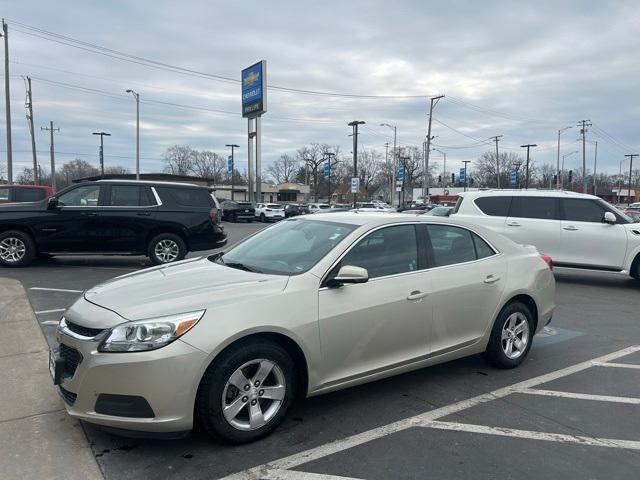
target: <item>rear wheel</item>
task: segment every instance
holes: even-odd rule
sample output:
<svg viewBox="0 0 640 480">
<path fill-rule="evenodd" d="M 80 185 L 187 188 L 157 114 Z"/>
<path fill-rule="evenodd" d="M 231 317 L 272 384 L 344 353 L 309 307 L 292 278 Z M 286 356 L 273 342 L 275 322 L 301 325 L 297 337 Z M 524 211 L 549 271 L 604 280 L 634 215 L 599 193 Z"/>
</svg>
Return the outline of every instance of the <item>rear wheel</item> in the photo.
<svg viewBox="0 0 640 480">
<path fill-rule="evenodd" d="M 262 214 L 261 212 L 260 216 L 260 220 L 263 224 L 264 223 L 266 222 L 266 218 L 263 212 Z"/>
<path fill-rule="evenodd" d="M 485 354 L 485 358 L 496 367 L 506 369 L 513 368 L 519 365 L 527 355 L 530 349 L 534 333 L 533 318 L 531 313 L 527 306 L 520 302 L 512 302 L 504 307 L 495 322 Z"/>
<path fill-rule="evenodd" d="M 640 254 L 634 261 L 630 270 L 630 274 L 634 279 L 639 280 L 640 280 Z"/>
<path fill-rule="evenodd" d="M 0 265 L 8 267 L 22 267 L 31 263 L 35 256 L 35 248 L 34 243 L 29 234 L 20 231 L 8 231 L 0 234 Z"/>
<path fill-rule="evenodd" d="M 236 213 L 233 213 L 231 216 L 231 222 L 233 223 L 237 223 L 237 217 Z"/>
<path fill-rule="evenodd" d="M 163 233 L 156 236 L 150 241 L 148 249 L 148 256 L 155 265 L 171 263 L 183 259 L 187 253 L 185 242 L 178 235 L 171 233 Z"/>
<path fill-rule="evenodd" d="M 210 435 L 234 443 L 244 443 L 254 441 L 271 433 L 283 420 L 292 403 L 296 385 L 295 369 L 292 359 L 284 349 L 275 343 L 260 340 L 254 342 L 237 344 L 221 354 L 209 367 L 200 384 L 196 404 L 196 415 L 199 422 Z"/>
</svg>

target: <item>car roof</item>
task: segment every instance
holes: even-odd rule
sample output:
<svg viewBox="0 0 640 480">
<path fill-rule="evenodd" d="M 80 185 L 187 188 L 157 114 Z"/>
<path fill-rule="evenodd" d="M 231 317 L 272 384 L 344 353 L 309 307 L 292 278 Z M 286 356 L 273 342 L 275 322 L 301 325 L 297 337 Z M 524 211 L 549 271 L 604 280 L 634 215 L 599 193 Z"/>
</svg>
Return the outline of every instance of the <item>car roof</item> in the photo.
<svg viewBox="0 0 640 480">
<path fill-rule="evenodd" d="M 123 184 L 147 185 L 166 186 L 173 186 L 188 187 L 203 188 L 207 189 L 210 187 L 206 187 L 191 183 L 183 182 L 154 181 L 148 180 L 126 180 L 104 179 L 95 181 L 95 183 Z M 85 183 L 84 181 L 79 183 Z"/>
<path fill-rule="evenodd" d="M 450 217 L 427 217 L 417 214 L 412 217 L 411 214 L 391 212 L 365 211 L 350 210 L 339 212 L 329 212 L 321 214 L 305 216 L 302 220 L 307 221 L 322 221 L 355 225 L 362 226 L 366 225 L 377 226 L 396 223 L 401 223 L 414 220 L 417 221 L 438 222 L 457 224 L 467 227 L 474 226 L 471 222 L 466 222 L 462 220 L 451 220 Z"/>
<path fill-rule="evenodd" d="M 593 195 L 570 191 L 562 190 L 548 190 L 528 189 L 524 190 L 520 189 L 490 189 L 488 190 L 470 192 L 462 192 L 458 194 L 460 197 L 473 199 L 488 196 L 513 196 L 544 197 L 571 198 L 582 198 L 599 199 L 599 197 Z"/>
</svg>

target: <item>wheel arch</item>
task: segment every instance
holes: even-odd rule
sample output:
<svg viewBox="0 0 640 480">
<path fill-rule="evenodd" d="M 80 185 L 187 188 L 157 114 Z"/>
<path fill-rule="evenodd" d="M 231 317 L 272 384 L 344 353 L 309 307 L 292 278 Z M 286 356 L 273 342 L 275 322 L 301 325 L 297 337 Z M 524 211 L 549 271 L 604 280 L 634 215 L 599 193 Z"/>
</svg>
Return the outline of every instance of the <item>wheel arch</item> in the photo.
<svg viewBox="0 0 640 480">
<path fill-rule="evenodd" d="M 154 237 L 160 234 L 165 233 L 169 233 L 177 235 L 184 241 L 186 248 L 187 252 L 191 251 L 190 250 L 190 245 L 188 240 L 188 236 L 183 229 L 177 226 L 169 225 L 163 225 L 161 226 L 153 227 L 148 233 L 146 237 L 146 248 L 148 248 L 151 241 Z"/>
<path fill-rule="evenodd" d="M 496 321 L 502 311 L 508 306 L 513 303 L 518 302 L 523 303 L 530 311 L 533 317 L 534 323 L 534 329 L 533 327 L 534 335 L 537 330 L 539 321 L 539 313 L 537 304 L 534 298 L 528 294 L 520 293 L 509 298 L 504 304 L 499 311 L 495 321 Z"/>
<path fill-rule="evenodd" d="M 36 241 L 36 237 L 34 231 L 29 227 L 25 225 L 17 223 L 7 223 L 0 226 L 0 235 L 9 231 L 19 231 L 28 235 L 31 239 L 37 252 L 41 251 Z"/>
</svg>

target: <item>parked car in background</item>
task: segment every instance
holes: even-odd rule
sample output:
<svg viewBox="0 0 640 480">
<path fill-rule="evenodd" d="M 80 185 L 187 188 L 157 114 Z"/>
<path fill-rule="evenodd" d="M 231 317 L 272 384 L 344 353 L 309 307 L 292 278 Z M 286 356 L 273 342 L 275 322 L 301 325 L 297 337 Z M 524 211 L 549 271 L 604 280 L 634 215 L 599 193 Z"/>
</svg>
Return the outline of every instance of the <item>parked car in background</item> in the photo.
<svg viewBox="0 0 640 480">
<path fill-rule="evenodd" d="M 352 204 L 350 203 L 336 203 L 330 205 L 330 208 L 335 210 L 336 209 L 342 210 L 346 209 L 350 209 L 352 208 Z"/>
<path fill-rule="evenodd" d="M 169 434 L 192 430 L 196 421 L 207 433 L 235 444 L 253 441 L 270 434 L 285 418 L 296 398 L 328 392 L 483 352 L 487 360 L 499 368 L 516 368 L 527 356 L 536 333 L 552 320 L 556 285 L 549 265 L 533 247 L 523 247 L 483 227 L 449 219 L 354 212 L 303 216 L 282 221 L 251 236 L 224 253 L 132 273 L 88 290 L 65 312 L 57 330 L 58 347 L 51 352 L 51 371 L 69 414 L 84 421 L 114 428 Z"/>
<path fill-rule="evenodd" d="M 285 218 L 285 213 L 284 206 L 277 204 L 272 204 L 258 203 L 255 208 L 254 215 L 262 222 L 274 221 L 281 220 Z"/>
<path fill-rule="evenodd" d="M 462 193 L 451 218 L 469 221 L 492 229 L 510 238 L 517 243 L 535 245 L 541 252 L 552 256 L 555 266 L 616 272 L 628 274 L 640 280 L 640 228 L 625 214 L 596 196 L 564 191 L 508 190 L 486 190 L 488 191 Z"/>
<path fill-rule="evenodd" d="M 235 223 L 241 220 L 245 220 L 248 222 L 253 222 L 255 215 L 255 209 L 252 203 L 246 202 L 241 202 L 230 200 L 225 200 L 221 202 L 222 213 L 223 212 L 222 216 L 223 220 L 229 221 Z"/>
<path fill-rule="evenodd" d="M 632 219 L 634 223 L 636 223 L 640 222 L 640 210 L 636 211 L 632 210 L 628 210 L 630 211 L 625 212 L 628 217 Z"/>
<path fill-rule="evenodd" d="M 309 213 L 309 209 L 307 205 L 299 204 L 287 204 L 284 206 L 285 218 L 295 217 L 294 216 L 304 215 Z"/>
<path fill-rule="evenodd" d="M 226 236 L 220 222 L 218 209 L 208 189 L 185 183 L 105 180 L 75 184 L 40 202 L 32 203 L 0 205 L 0 265 L 13 267 L 26 266 L 38 255 L 47 256 L 62 254 L 133 255 L 147 255 L 155 265 L 182 260 L 189 251 L 210 250 L 226 244 Z"/>
<path fill-rule="evenodd" d="M 52 196 L 54 193 L 52 188 L 48 186 L 28 185 L 0 185 L 0 204 L 7 203 L 13 203 L 36 202 L 43 200 Z"/>
<path fill-rule="evenodd" d="M 380 202 L 356 202 L 356 208 L 360 211 L 368 211 L 389 212 L 396 212 L 396 209 L 384 203 Z"/>
<path fill-rule="evenodd" d="M 426 212 L 427 215 L 436 216 L 446 217 L 450 216 L 454 209 L 454 207 L 452 206 L 435 206 L 435 207 L 427 211 Z"/>
<path fill-rule="evenodd" d="M 624 207 L 623 211 L 624 213 L 635 212 L 640 212 L 640 202 L 634 202 L 636 203 L 631 203 L 631 204 L 625 207 Z"/>
<path fill-rule="evenodd" d="M 328 210 L 331 208 L 329 204 L 319 203 L 311 203 L 309 204 L 308 205 L 310 214 L 311 213 L 316 213 L 320 211 L 321 210 Z"/>
</svg>

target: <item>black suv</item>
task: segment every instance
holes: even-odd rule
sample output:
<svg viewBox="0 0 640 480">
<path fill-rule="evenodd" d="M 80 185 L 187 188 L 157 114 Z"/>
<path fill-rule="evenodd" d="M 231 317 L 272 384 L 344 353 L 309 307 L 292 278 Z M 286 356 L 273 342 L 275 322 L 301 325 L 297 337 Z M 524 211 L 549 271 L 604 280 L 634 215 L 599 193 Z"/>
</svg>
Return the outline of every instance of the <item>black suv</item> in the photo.
<svg viewBox="0 0 640 480">
<path fill-rule="evenodd" d="M 250 202 L 241 202 L 229 200 L 225 200 L 221 202 L 222 216 L 223 220 L 230 221 L 235 223 L 239 220 L 243 219 L 249 222 L 253 221 L 255 217 L 255 208 Z"/>
<path fill-rule="evenodd" d="M 107 180 L 109 181 L 84 182 L 68 187 L 47 200 L 35 203 L 0 205 L 0 266 L 26 266 L 37 256 L 44 257 L 61 254 L 147 255 L 155 265 L 181 260 L 190 251 L 214 249 L 226 244 L 226 236 L 219 222 L 217 203 L 208 188 L 178 183 Z"/>
</svg>

